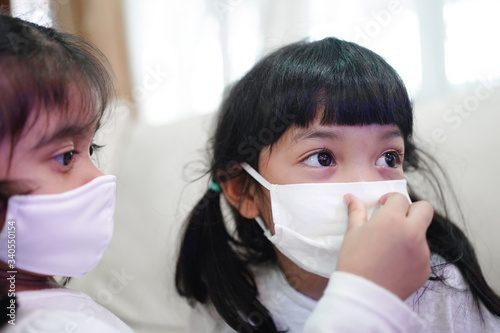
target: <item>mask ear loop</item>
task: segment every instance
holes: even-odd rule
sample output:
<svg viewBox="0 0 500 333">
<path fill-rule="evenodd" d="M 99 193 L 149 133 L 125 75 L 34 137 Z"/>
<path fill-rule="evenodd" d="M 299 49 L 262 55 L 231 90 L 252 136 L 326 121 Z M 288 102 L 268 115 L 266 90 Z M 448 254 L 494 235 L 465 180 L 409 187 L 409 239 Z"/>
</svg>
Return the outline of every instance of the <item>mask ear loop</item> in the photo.
<svg viewBox="0 0 500 333">
<path fill-rule="evenodd" d="M 271 189 L 271 183 L 270 183 L 266 180 L 254 169 L 248 164 L 245 162 L 240 163 L 240 164 L 245 171 L 253 178 L 259 183 L 270 191 Z M 266 227 L 264 222 L 260 216 L 256 216 L 255 220 L 264 232 L 264 234 L 269 240 L 272 236 L 270 230 Z"/>
<path fill-rule="evenodd" d="M 240 163 L 240 164 L 244 170 L 258 182 L 263 186 L 269 190 L 271 190 L 271 184 L 266 180 L 254 169 L 248 164 L 245 162 Z"/>
</svg>

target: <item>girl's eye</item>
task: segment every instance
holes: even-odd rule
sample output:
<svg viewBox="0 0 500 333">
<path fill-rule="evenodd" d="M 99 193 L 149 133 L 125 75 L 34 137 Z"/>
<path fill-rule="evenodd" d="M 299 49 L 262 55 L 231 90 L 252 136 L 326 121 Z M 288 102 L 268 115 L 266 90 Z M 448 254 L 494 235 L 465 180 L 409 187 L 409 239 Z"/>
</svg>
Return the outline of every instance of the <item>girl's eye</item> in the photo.
<svg viewBox="0 0 500 333">
<path fill-rule="evenodd" d="M 73 150 L 56 156 L 55 155 L 54 160 L 60 164 L 65 166 L 69 166 L 71 163 L 73 159 L 73 157 L 77 152 Z"/>
<path fill-rule="evenodd" d="M 387 167 L 394 168 L 399 164 L 400 160 L 398 154 L 394 153 L 385 153 L 381 156 L 380 156 L 376 162 L 376 165 L 384 167 Z"/>
<path fill-rule="evenodd" d="M 334 165 L 334 159 L 331 153 L 326 151 L 316 153 L 306 158 L 303 162 L 308 165 L 318 167 L 323 167 L 330 166 Z"/>
</svg>

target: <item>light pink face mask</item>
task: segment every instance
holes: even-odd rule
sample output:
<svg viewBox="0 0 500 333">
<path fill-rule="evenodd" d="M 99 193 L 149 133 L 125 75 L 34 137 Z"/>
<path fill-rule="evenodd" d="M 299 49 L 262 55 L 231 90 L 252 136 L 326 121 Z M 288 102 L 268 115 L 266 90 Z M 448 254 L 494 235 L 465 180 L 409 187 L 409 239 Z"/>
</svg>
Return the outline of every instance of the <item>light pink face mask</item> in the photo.
<svg viewBox="0 0 500 333">
<path fill-rule="evenodd" d="M 35 273 L 51 276 L 81 277 L 96 266 L 100 261 L 112 238 L 115 201 L 116 177 L 109 175 L 98 177 L 86 184 L 70 191 L 58 194 L 28 195 L 18 195 L 10 197 L 7 205 L 6 220 L 0 234 L 0 259 L 9 265 L 10 269 L 14 271 L 20 269 Z"/>
<path fill-rule="evenodd" d="M 348 210 L 343 198 L 345 194 L 352 193 L 366 205 L 368 219 L 381 207 L 378 201 L 382 195 L 392 192 L 397 192 L 403 194 L 410 200 L 407 190 L 406 180 L 399 180 L 364 182 L 336 183 L 316 183 L 279 185 L 271 184 L 245 162 L 240 165 L 258 182 L 270 191 L 271 207 L 275 233 L 271 234 L 261 218 L 257 216 L 256 220 L 264 231 L 264 235 L 275 245 L 278 250 L 303 269 L 318 275 L 329 278 L 335 269 L 338 256 L 348 223 Z"/>
</svg>

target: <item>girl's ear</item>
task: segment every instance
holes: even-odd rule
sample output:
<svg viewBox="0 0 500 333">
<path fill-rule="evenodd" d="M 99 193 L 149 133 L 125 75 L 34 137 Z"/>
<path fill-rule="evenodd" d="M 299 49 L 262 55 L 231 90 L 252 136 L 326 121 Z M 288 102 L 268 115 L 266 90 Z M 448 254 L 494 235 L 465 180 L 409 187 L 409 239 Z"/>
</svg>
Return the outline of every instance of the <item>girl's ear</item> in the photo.
<svg viewBox="0 0 500 333">
<path fill-rule="evenodd" d="M 245 177 L 235 177 L 225 181 L 220 184 L 223 192 L 227 200 L 233 207 L 237 209 L 242 216 L 248 219 L 252 219 L 256 217 L 260 214 L 258 207 L 256 203 L 256 198 L 252 193 L 242 194 L 243 187 L 245 186 Z"/>
</svg>

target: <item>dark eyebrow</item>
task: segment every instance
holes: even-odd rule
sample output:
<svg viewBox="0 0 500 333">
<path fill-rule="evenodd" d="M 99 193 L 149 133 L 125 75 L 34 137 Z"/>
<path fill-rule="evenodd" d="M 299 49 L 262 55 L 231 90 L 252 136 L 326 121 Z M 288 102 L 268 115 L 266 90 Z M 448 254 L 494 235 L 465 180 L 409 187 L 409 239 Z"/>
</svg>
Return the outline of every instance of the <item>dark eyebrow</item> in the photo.
<svg viewBox="0 0 500 333">
<path fill-rule="evenodd" d="M 37 144 L 33 146 L 32 150 L 36 150 L 44 146 L 49 145 L 65 138 L 79 136 L 81 136 L 88 132 L 89 130 L 88 126 L 82 126 L 71 124 L 73 125 L 67 125 L 60 128 L 56 131 L 48 134 L 46 133 Z"/>
<path fill-rule="evenodd" d="M 390 139 L 396 137 L 403 137 L 403 135 L 400 129 L 398 128 L 396 129 L 392 129 L 388 130 L 381 135 L 381 139 L 385 139 L 383 140 Z"/>
</svg>

